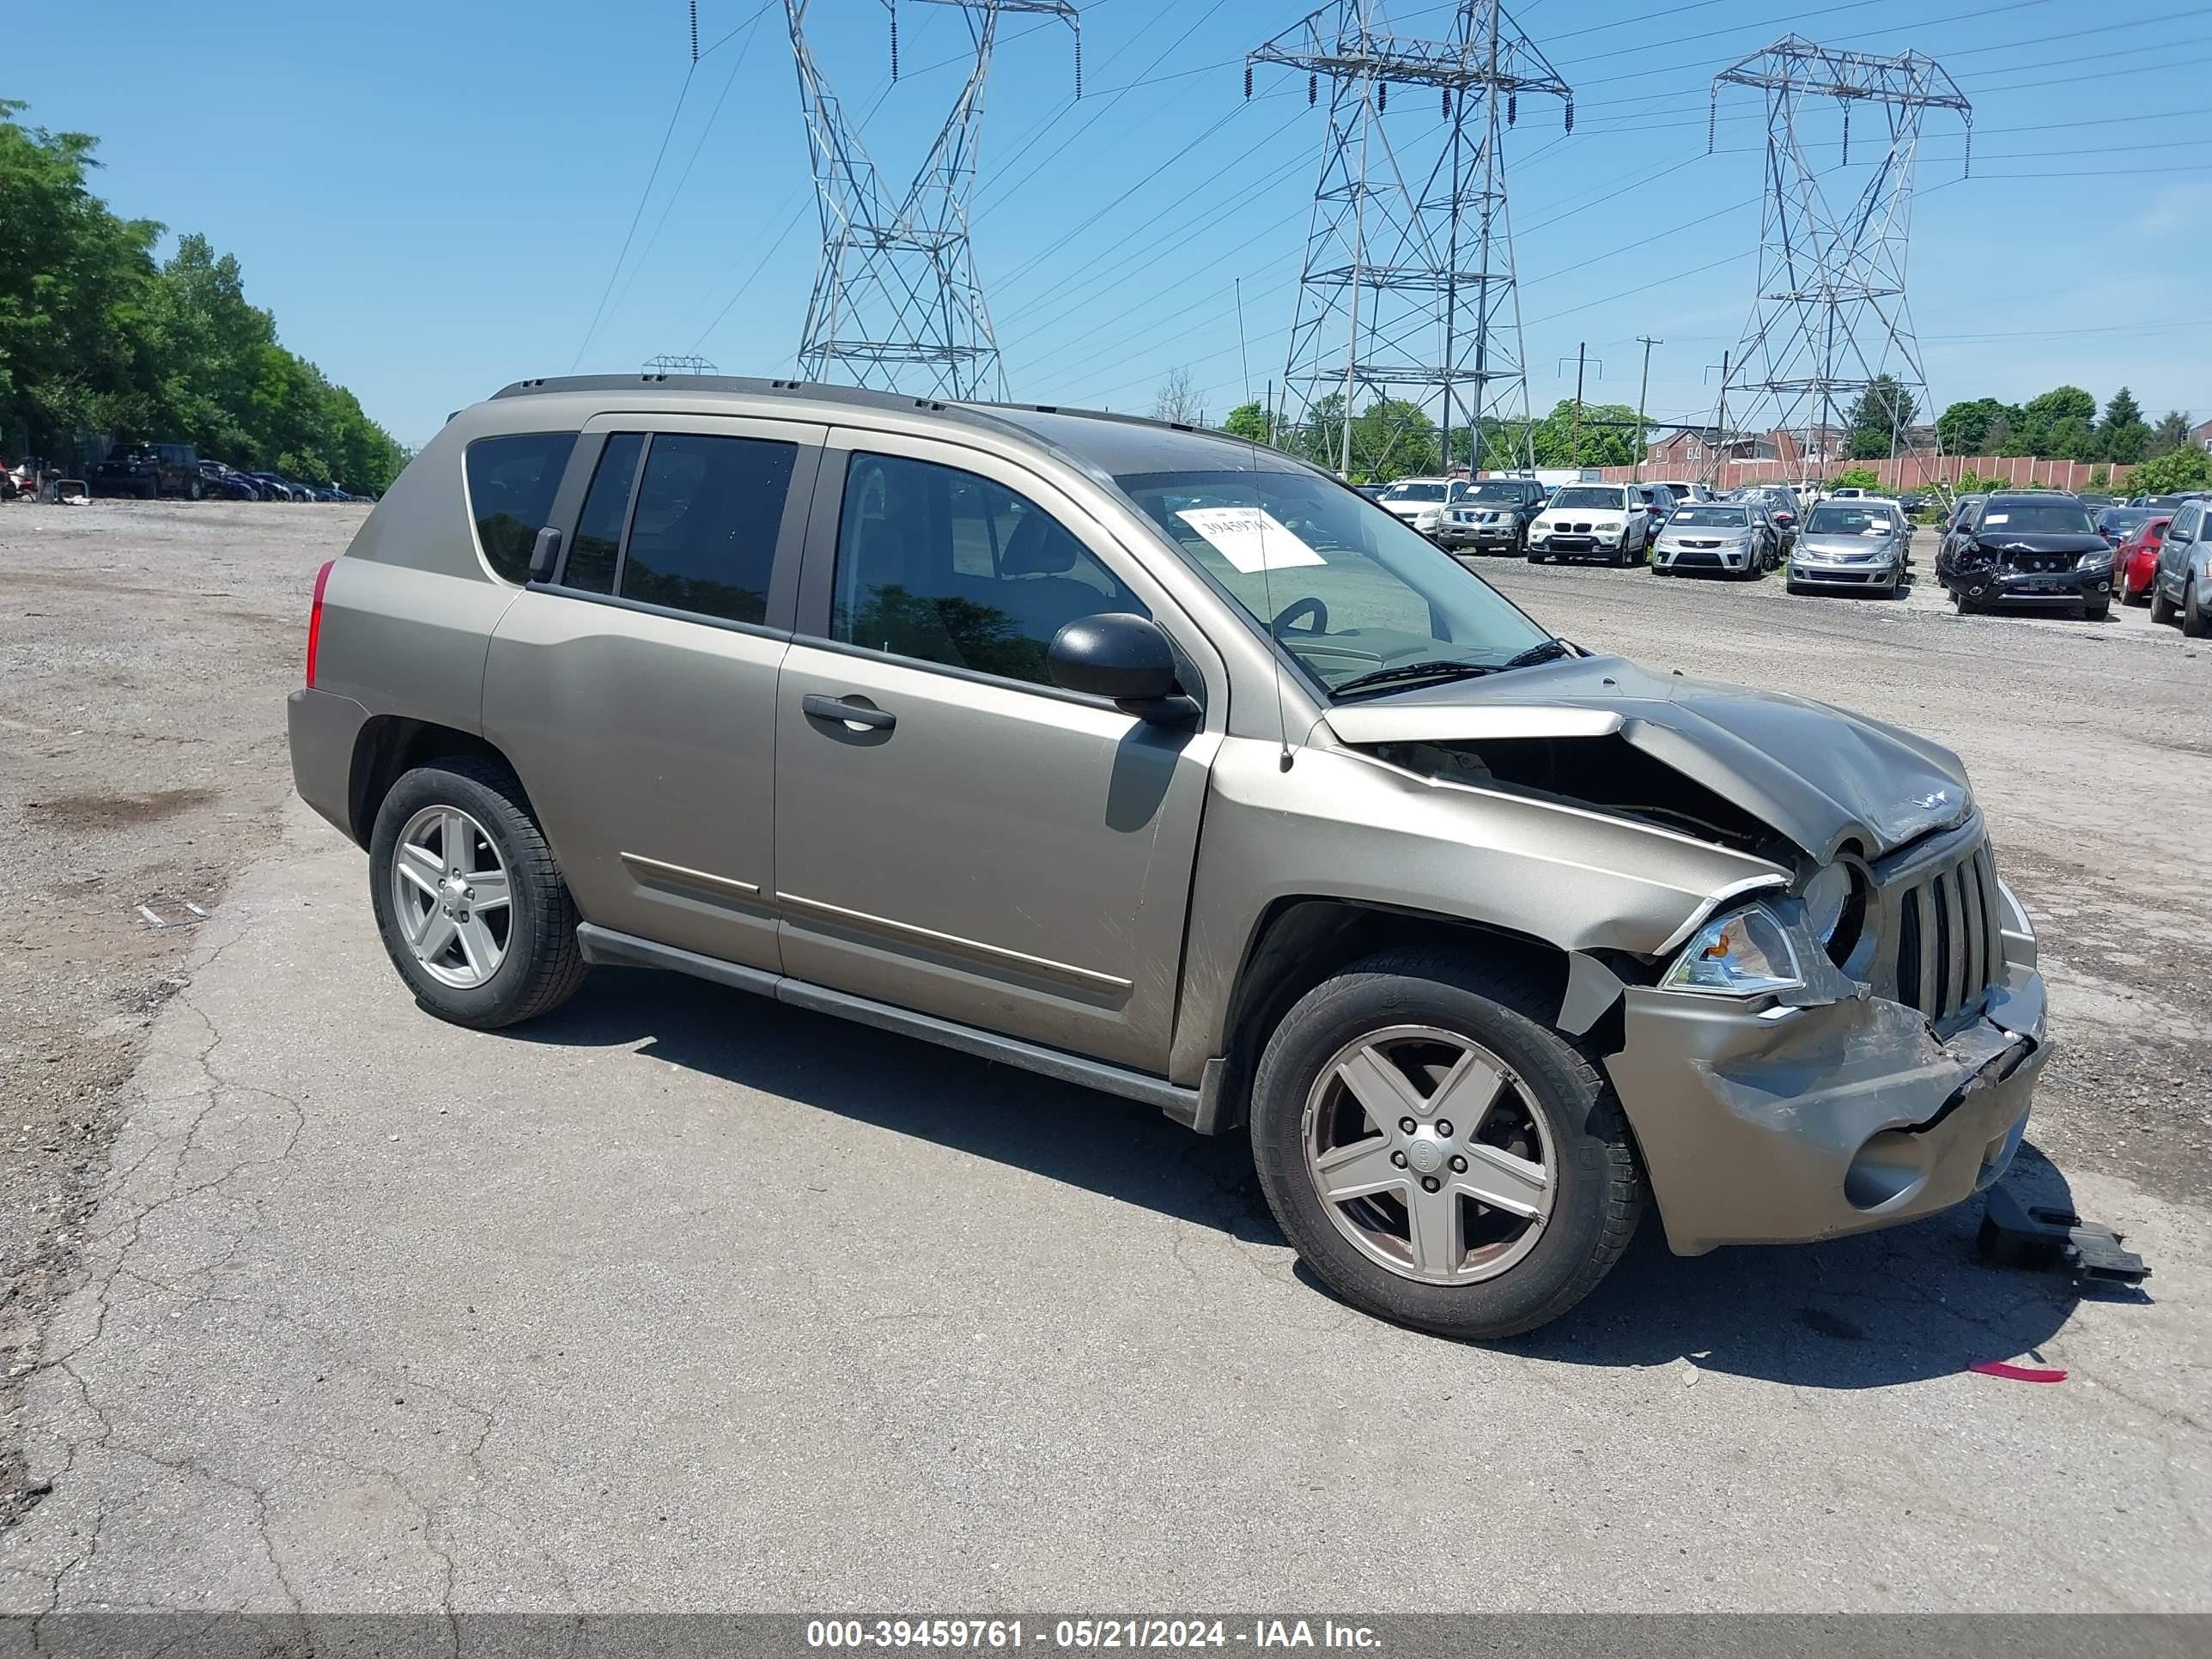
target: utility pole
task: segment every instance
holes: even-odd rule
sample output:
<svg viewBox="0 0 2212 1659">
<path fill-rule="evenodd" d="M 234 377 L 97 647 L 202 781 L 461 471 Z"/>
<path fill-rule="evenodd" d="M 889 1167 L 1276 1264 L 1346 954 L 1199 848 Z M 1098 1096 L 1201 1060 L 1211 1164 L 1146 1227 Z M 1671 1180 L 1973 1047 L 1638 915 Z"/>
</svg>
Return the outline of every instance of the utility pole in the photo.
<svg viewBox="0 0 2212 1659">
<path fill-rule="evenodd" d="M 1727 424 L 1727 395 L 1731 354 L 1724 349 L 1721 368 L 1721 383 L 1717 415 L 1715 453 L 1712 465 L 1712 483 L 1716 488 L 1725 477 L 1724 468 L 1732 445 Z"/>
<path fill-rule="evenodd" d="M 1576 356 L 1577 370 L 1574 409 L 1571 428 L 1571 467 L 1580 470 L 1579 447 L 1579 434 L 1583 415 L 1584 374 L 1586 365 L 1586 343 L 1578 343 Z M 1601 378 L 1603 367 L 1601 360 L 1599 364 L 1599 371 Z"/>
<path fill-rule="evenodd" d="M 1632 481 L 1640 482 L 1641 471 L 1647 448 L 1645 413 L 1648 392 L 1649 367 L 1651 348 L 1664 341 L 1644 337 L 1637 337 L 1644 348 L 1642 375 L 1640 382 L 1638 410 L 1637 447 L 1632 466 Z"/>
</svg>

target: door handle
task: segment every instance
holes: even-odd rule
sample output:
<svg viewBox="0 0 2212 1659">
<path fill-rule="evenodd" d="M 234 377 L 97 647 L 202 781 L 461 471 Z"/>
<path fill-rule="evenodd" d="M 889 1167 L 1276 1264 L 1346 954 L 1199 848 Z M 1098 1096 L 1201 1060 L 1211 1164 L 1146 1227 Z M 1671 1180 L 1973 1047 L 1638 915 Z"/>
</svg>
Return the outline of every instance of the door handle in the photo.
<svg viewBox="0 0 2212 1659">
<path fill-rule="evenodd" d="M 851 726 L 886 731 L 896 726 L 896 714 L 862 701 L 855 701 L 816 694 L 807 694 L 802 696 L 802 712 L 811 719 L 844 723 Z"/>
</svg>

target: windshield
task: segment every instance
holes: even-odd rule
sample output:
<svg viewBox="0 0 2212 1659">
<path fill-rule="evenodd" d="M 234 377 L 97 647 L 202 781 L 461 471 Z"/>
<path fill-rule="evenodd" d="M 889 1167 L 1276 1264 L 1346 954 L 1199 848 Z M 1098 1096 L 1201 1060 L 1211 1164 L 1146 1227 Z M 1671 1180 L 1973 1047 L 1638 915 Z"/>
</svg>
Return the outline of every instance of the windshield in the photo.
<svg viewBox="0 0 2212 1659">
<path fill-rule="evenodd" d="M 1421 663 L 1497 669 L 1551 640 L 1549 635 L 1455 559 L 1394 516 L 1324 478 L 1296 471 L 1207 471 L 1121 475 L 1118 485 L 1194 566 L 1212 577 L 1329 692 L 1382 670 Z"/>
<path fill-rule="evenodd" d="M 2078 502 L 2069 501 L 1993 503 L 1984 510 L 1979 528 L 2014 535 L 2092 535 L 2096 533 L 2086 511 Z"/>
<path fill-rule="evenodd" d="M 2100 515 L 2099 522 L 2102 527 L 2124 532 L 2130 530 L 2148 520 L 2151 514 L 2148 507 L 2107 507 Z"/>
<path fill-rule="evenodd" d="M 1806 523 L 1805 532 L 1808 536 L 1827 535 L 1838 536 L 1882 535 L 1893 529 L 1893 519 L 1888 512 L 1876 508 L 1826 505 L 1815 506 Z"/>
<path fill-rule="evenodd" d="M 1618 511 L 1623 507 L 1621 492 L 1616 488 L 1568 485 L 1561 487 L 1552 497 L 1549 505 L 1552 508 L 1607 508 Z"/>
<path fill-rule="evenodd" d="M 1500 482 L 1485 482 L 1463 489 L 1461 499 L 1484 501 L 1518 502 L 1523 498 L 1522 486 L 1514 483 Z"/>
<path fill-rule="evenodd" d="M 1749 508 L 1739 506 L 1689 505 L 1678 509 L 1670 518 L 1669 527 L 1746 528 L 1750 521 Z"/>
<path fill-rule="evenodd" d="M 1446 499 L 1446 486 L 1439 483 L 1401 483 L 1391 485 L 1384 490 L 1381 498 L 1385 501 L 1418 502 L 1440 502 Z"/>
</svg>

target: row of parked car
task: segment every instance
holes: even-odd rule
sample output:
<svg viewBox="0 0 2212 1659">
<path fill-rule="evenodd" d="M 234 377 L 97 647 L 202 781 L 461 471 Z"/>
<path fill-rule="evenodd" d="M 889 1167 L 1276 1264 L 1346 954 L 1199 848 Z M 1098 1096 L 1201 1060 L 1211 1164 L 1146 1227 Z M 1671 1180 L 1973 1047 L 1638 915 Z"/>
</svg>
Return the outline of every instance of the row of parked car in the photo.
<svg viewBox="0 0 2212 1659">
<path fill-rule="evenodd" d="M 199 457 L 194 445 L 141 442 L 122 445 L 91 471 L 88 493 L 96 496 L 122 496 L 149 501 L 166 496 L 194 501 L 205 499 L 337 502 L 374 500 L 371 495 L 350 493 L 336 487 L 307 483 L 271 471 L 237 469 L 220 461 Z"/>
<path fill-rule="evenodd" d="M 1546 485 L 1532 477 L 1480 480 L 1409 479 L 1372 490 L 1377 502 L 1455 553 L 1516 553 L 1530 562 L 1596 560 L 1623 567 L 1641 562 L 1657 576 L 1695 573 L 1754 580 L 1771 571 L 1784 570 L 1790 592 L 1851 591 L 1897 596 L 1911 582 L 1911 518 L 1902 503 L 1846 488 L 1807 506 L 1795 489 L 1782 484 L 1750 484 L 1720 498 L 1704 484 L 1686 481 Z"/>
</svg>

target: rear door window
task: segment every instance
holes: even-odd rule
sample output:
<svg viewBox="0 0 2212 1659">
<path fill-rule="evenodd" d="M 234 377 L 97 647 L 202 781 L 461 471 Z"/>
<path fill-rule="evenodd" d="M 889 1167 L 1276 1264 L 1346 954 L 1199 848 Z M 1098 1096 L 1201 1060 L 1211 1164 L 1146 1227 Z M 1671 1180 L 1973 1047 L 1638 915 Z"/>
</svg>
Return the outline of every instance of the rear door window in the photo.
<svg viewBox="0 0 2212 1659">
<path fill-rule="evenodd" d="M 610 595 L 613 592 L 622 540 L 645 438 L 637 433 L 617 433 L 608 437 L 597 464 L 562 574 L 564 586 Z"/>
<path fill-rule="evenodd" d="M 470 507 L 479 548 L 495 574 L 518 585 L 527 580 L 529 561 L 538 532 L 546 525 L 562 477 L 578 436 L 571 432 L 525 434 L 479 439 L 467 446 L 465 464 Z"/>
<path fill-rule="evenodd" d="M 740 623 L 763 623 L 778 537 L 797 459 L 797 444 L 773 440 L 660 433 L 651 439 L 620 565 L 617 592 L 624 599 Z"/>
</svg>

